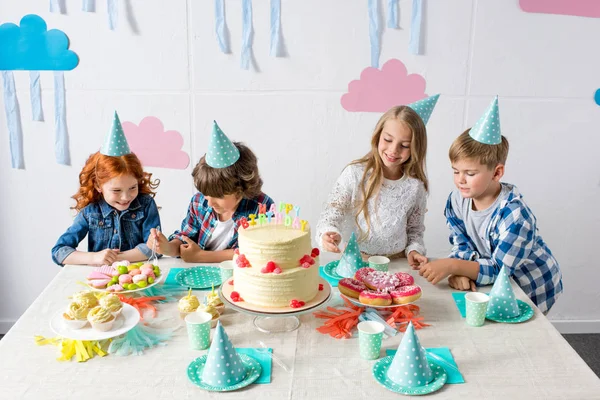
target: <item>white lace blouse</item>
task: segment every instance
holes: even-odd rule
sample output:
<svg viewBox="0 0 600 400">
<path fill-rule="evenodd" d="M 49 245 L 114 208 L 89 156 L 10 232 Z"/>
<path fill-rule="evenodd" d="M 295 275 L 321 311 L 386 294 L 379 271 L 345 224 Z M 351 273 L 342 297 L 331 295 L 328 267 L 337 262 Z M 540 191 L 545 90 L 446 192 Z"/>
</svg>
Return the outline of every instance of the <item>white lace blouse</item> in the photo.
<svg viewBox="0 0 600 400">
<path fill-rule="evenodd" d="M 392 180 L 384 179 L 378 195 L 370 199 L 368 204 L 371 223 L 371 229 L 367 238 L 358 244 L 361 252 L 371 255 L 393 255 L 405 250 L 407 255 L 414 250 L 425 256 L 425 249 L 423 237 L 425 229 L 424 220 L 427 199 L 424 185 L 420 180 L 404 176 L 398 180 Z M 354 210 L 363 197 L 359 186 L 365 166 L 358 164 L 346 166 L 337 180 L 318 222 L 316 232 L 316 240 L 321 246 L 321 235 L 326 232 L 336 232 L 340 234 L 349 227 L 348 236 L 342 239 L 348 239 L 350 232 L 354 231 L 358 238 L 359 234 L 354 217 Z M 358 216 L 358 222 L 363 232 L 367 231 L 366 221 L 362 213 Z"/>
</svg>

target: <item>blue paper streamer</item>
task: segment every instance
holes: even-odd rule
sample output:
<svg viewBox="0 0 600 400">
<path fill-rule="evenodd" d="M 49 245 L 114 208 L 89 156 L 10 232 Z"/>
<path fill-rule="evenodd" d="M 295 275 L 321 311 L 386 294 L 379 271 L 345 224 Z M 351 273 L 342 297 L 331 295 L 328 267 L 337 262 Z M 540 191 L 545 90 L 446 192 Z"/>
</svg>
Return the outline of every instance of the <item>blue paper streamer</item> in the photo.
<svg viewBox="0 0 600 400">
<path fill-rule="evenodd" d="M 57 12 L 63 14 L 64 12 L 64 5 L 63 0 L 50 0 L 49 9 L 50 7 L 50 12 Z"/>
<path fill-rule="evenodd" d="M 271 0 L 270 5 L 270 45 L 270 56 L 278 57 L 279 53 L 280 42 L 281 8 L 281 0 Z"/>
<path fill-rule="evenodd" d="M 55 109 L 55 158 L 58 163 L 64 165 L 70 165 L 70 160 L 67 129 L 66 122 L 65 92 L 64 77 L 64 73 L 61 71 L 56 71 L 54 74 Z"/>
<path fill-rule="evenodd" d="M 162 329 L 158 329 L 139 324 L 123 335 L 112 339 L 111 343 L 108 349 L 108 353 L 120 356 L 137 355 L 142 355 L 144 350 L 158 346 L 164 346 L 168 340 L 172 337 L 174 330 L 169 328 Z"/>
<path fill-rule="evenodd" d="M 251 39 L 252 33 L 252 4 L 251 0 L 243 0 L 242 7 L 243 30 L 242 39 L 241 62 L 241 68 L 247 70 L 249 69 L 250 63 Z"/>
<path fill-rule="evenodd" d="M 387 23 L 387 27 L 390 28 L 398 28 L 398 0 L 388 0 L 387 7 L 388 5 L 388 10 L 387 17 L 388 15 Z"/>
<path fill-rule="evenodd" d="M 40 75 L 39 71 L 29 71 L 30 79 L 30 96 L 32 111 L 32 119 L 35 121 L 43 121 L 43 115 L 41 103 Z"/>
<path fill-rule="evenodd" d="M 422 13 L 422 0 L 413 0 L 412 7 L 411 23 L 411 27 L 409 45 L 409 53 L 417 55 L 421 54 L 421 35 Z"/>
<path fill-rule="evenodd" d="M 370 23 L 369 26 L 369 30 L 371 49 L 371 66 L 375 68 L 379 67 L 380 46 L 379 27 L 379 19 L 378 0 L 369 0 L 368 5 L 369 19 Z"/>
<path fill-rule="evenodd" d="M 230 53 L 227 42 L 226 37 L 226 26 L 225 15 L 224 0 L 215 0 L 215 29 L 218 43 L 221 51 L 226 54 Z"/>
<path fill-rule="evenodd" d="M 9 141 L 11 156 L 11 164 L 12 168 L 24 169 L 23 144 L 22 131 L 20 115 L 20 111 L 15 89 L 14 77 L 12 71 L 2 71 L 4 99 L 5 109 L 7 121 L 7 125 L 9 132 Z"/>
<path fill-rule="evenodd" d="M 107 8 L 109 20 L 109 27 L 112 31 L 116 28 L 118 16 L 117 13 L 117 0 L 107 0 Z"/>
<path fill-rule="evenodd" d="M 87 12 L 94 12 L 95 10 L 95 0 L 82 0 L 82 11 Z"/>
</svg>

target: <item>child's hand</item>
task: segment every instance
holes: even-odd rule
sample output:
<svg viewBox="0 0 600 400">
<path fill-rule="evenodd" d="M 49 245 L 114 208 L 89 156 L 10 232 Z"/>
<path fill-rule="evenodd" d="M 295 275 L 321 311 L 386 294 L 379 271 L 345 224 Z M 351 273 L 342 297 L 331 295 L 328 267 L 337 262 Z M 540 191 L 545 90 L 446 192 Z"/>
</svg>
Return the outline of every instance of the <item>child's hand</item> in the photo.
<svg viewBox="0 0 600 400">
<path fill-rule="evenodd" d="M 438 260 L 432 261 L 424 264 L 419 267 L 419 274 L 425 278 L 431 283 L 435 285 L 447 277 L 452 273 L 451 268 L 451 264 L 448 259 L 440 259 Z"/>
<path fill-rule="evenodd" d="M 101 251 L 92 253 L 93 255 L 91 264 L 96 265 L 110 265 L 114 262 L 117 261 L 117 257 L 119 253 L 119 249 L 106 249 Z"/>
<path fill-rule="evenodd" d="M 186 236 L 182 236 L 185 242 L 186 243 L 179 246 L 180 256 L 185 262 L 198 262 L 198 256 L 203 250 L 199 246 L 199 245 L 192 240 Z"/>
<path fill-rule="evenodd" d="M 408 258 L 408 262 L 411 267 L 415 270 L 418 270 L 422 265 L 427 263 L 428 261 L 427 257 L 426 257 L 415 251 L 414 250 L 409 253 Z"/>
<path fill-rule="evenodd" d="M 322 246 L 324 250 L 329 252 L 340 253 L 340 250 L 338 246 L 341 241 L 341 237 L 338 233 L 334 232 L 325 232 L 322 236 Z"/>
<path fill-rule="evenodd" d="M 469 291 L 469 290 L 474 292 L 477 291 L 476 286 L 474 281 L 467 277 L 455 275 L 451 275 L 448 279 L 449 287 L 459 290 Z"/>
<path fill-rule="evenodd" d="M 171 256 L 177 256 L 176 249 L 173 249 L 168 240 L 166 236 L 161 232 L 154 228 L 152 228 L 146 244 L 151 250 L 156 242 L 156 252 L 160 254 Z"/>
</svg>

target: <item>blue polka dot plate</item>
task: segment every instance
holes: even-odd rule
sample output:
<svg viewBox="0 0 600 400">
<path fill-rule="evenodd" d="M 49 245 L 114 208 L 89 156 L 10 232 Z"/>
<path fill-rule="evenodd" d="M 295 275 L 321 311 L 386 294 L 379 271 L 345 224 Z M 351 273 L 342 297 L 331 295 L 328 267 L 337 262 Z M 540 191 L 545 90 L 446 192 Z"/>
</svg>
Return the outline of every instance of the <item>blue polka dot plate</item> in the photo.
<svg viewBox="0 0 600 400">
<path fill-rule="evenodd" d="M 519 323 L 524 322 L 532 318 L 534 311 L 531 306 L 523 301 L 517 300 L 518 305 L 520 314 L 518 316 L 510 318 L 496 317 L 486 316 L 486 319 L 502 323 Z"/>
<path fill-rule="evenodd" d="M 329 277 L 333 279 L 340 280 L 345 278 L 337 273 L 336 271 L 339 260 L 338 260 L 330 262 L 323 267 L 323 272 Z M 369 266 L 368 262 L 364 261 L 363 262 L 363 267 L 367 267 Z"/>
<path fill-rule="evenodd" d="M 432 360 L 428 359 L 429 364 L 434 376 L 434 379 L 426 385 L 414 387 L 410 387 L 398 385 L 387 377 L 387 371 L 392 362 L 394 356 L 388 356 L 376 362 L 373 368 L 373 375 L 379 384 L 383 386 L 387 389 L 393 392 L 408 395 L 426 395 L 441 389 L 446 382 L 448 377 L 446 372 L 443 367 Z"/>
<path fill-rule="evenodd" d="M 251 384 L 257 380 L 261 373 L 262 369 L 258 361 L 247 355 L 238 353 L 239 357 L 246 368 L 247 373 L 244 379 L 238 383 L 233 385 L 221 387 L 209 385 L 202 381 L 202 375 L 208 355 L 200 356 L 190 363 L 187 369 L 187 374 L 190 381 L 204 390 L 221 392 L 238 390 Z"/>
<path fill-rule="evenodd" d="M 175 277 L 175 281 L 180 285 L 188 288 L 200 290 L 201 289 L 209 289 L 213 287 L 211 286 L 218 287 L 221 283 L 220 267 L 198 266 L 199 267 L 186 268 L 179 272 Z"/>
</svg>

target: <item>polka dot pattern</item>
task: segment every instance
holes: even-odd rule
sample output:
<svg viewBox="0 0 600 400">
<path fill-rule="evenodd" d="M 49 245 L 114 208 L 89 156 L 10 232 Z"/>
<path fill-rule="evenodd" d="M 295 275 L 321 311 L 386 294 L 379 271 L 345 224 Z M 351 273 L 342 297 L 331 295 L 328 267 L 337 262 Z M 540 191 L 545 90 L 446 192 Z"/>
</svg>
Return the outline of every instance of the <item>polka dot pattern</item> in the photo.
<svg viewBox="0 0 600 400">
<path fill-rule="evenodd" d="M 242 362 L 240 356 L 235 350 L 220 322 L 218 322 L 210 349 L 207 355 L 207 359 L 205 365 L 201 378 L 203 382 L 209 385 L 217 387 L 223 387 L 233 385 L 242 381 L 246 376 L 246 368 Z"/>
<path fill-rule="evenodd" d="M 197 350 L 204 350 L 210 347 L 210 331 L 211 321 L 206 322 L 201 324 L 195 324 L 187 323 L 187 329 L 190 345 L 192 349 Z"/>
<path fill-rule="evenodd" d="M 519 308 L 505 267 L 502 267 L 489 294 L 490 298 L 486 316 L 493 318 L 513 318 L 519 316 Z"/>
<path fill-rule="evenodd" d="M 408 104 L 407 106 L 413 109 L 422 119 L 424 124 L 426 125 L 435 107 L 437 102 L 440 95 L 436 93 L 436 95 Z"/>
<path fill-rule="evenodd" d="M 179 272 L 175 277 L 175 281 L 182 286 L 194 289 L 203 289 L 210 288 L 214 285 L 216 287 L 220 285 L 222 281 L 220 268 L 214 267 L 201 266 L 199 267 L 186 268 Z"/>
<path fill-rule="evenodd" d="M 224 168 L 232 165 L 239 159 L 240 154 L 238 149 L 223 132 L 215 121 L 214 122 L 213 129 L 208 149 L 206 155 L 206 161 L 208 165 L 214 168 Z"/>
<path fill-rule="evenodd" d="M 340 260 L 330 262 L 323 267 L 323 272 L 329 277 L 333 279 L 340 280 L 344 278 L 345 277 L 343 277 L 337 273 L 337 267 L 339 263 Z M 368 267 L 368 263 L 363 261 L 362 267 Z"/>
<path fill-rule="evenodd" d="M 471 326 L 478 327 L 483 325 L 485 321 L 488 302 L 475 302 L 466 300 L 466 323 Z"/>
<path fill-rule="evenodd" d="M 132 153 L 131 152 L 120 122 L 117 112 L 115 110 L 114 117 L 112 127 L 109 133 L 106 137 L 103 145 L 99 153 L 109 156 L 120 156 Z"/>
<path fill-rule="evenodd" d="M 493 145 L 500 144 L 501 142 L 501 134 L 498 103 L 498 97 L 496 96 L 484 114 L 471 129 L 469 135 L 475 140 L 481 143 Z"/>
<path fill-rule="evenodd" d="M 503 317 L 498 318 L 486 316 L 487 319 L 503 323 L 519 323 L 524 322 L 532 318 L 534 314 L 534 309 L 526 303 L 520 300 L 517 300 L 518 305 L 519 309 L 519 316 L 511 318 Z"/>
<path fill-rule="evenodd" d="M 339 262 L 336 270 L 337 274 L 345 278 L 349 277 L 353 277 L 357 270 L 362 267 L 363 263 L 361 255 L 359 250 L 354 232 L 353 231 L 350 238 L 342 256 Z"/>
<path fill-rule="evenodd" d="M 426 357 L 425 349 L 421 346 L 411 321 L 408 326 L 395 355 L 387 371 L 387 378 L 398 385 L 406 387 L 412 387 L 423 386 L 432 381 L 433 377 L 432 371 Z"/>
<path fill-rule="evenodd" d="M 426 362 L 429 368 L 432 372 L 432 380 L 425 383 L 423 381 L 417 386 L 410 387 L 395 382 L 388 377 L 388 372 L 394 358 L 393 356 L 388 356 L 376 362 L 373 368 L 373 375 L 377 382 L 379 383 L 387 389 L 396 393 L 411 395 L 423 395 L 431 393 L 441 389 L 446 382 L 448 378 L 447 374 L 443 368 L 433 361 Z M 418 377 L 410 379 L 407 378 L 407 381 L 413 381 L 415 378 L 417 383 L 419 381 Z"/>
<path fill-rule="evenodd" d="M 203 389 L 209 391 L 216 391 L 220 392 L 237 390 L 249 385 L 258 379 L 262 371 L 262 369 L 258 361 L 244 354 L 239 354 L 240 359 L 245 369 L 246 373 L 245 377 L 240 382 L 233 384 L 227 381 L 225 386 L 214 386 L 207 383 L 202 380 L 202 376 L 208 359 L 208 355 L 201 356 L 190 363 L 187 370 L 187 375 L 191 382 Z"/>
<path fill-rule="evenodd" d="M 381 348 L 382 343 L 383 333 L 371 334 L 363 332 L 359 332 L 359 347 L 360 355 L 363 359 L 370 360 L 374 360 L 380 358 Z"/>
</svg>

